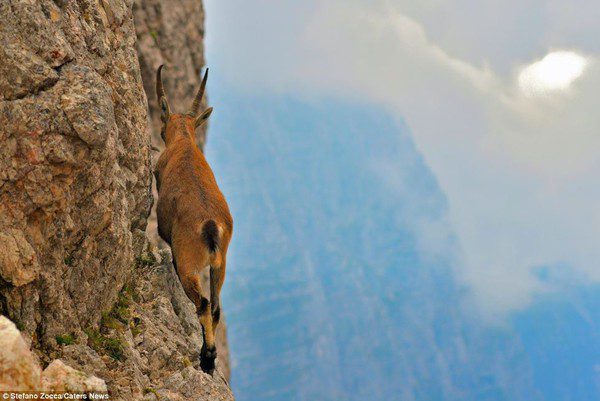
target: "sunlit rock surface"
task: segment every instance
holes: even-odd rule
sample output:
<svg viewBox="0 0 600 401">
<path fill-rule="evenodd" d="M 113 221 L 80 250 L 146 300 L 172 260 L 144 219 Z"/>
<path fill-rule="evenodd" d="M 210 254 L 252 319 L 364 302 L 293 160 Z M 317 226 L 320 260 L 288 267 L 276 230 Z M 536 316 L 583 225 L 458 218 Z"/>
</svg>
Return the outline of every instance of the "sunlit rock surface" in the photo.
<svg viewBox="0 0 600 401">
<path fill-rule="evenodd" d="M 42 372 L 37 359 L 31 351 L 15 325 L 4 316 L 0 316 L 0 391 L 34 391 L 67 392 L 85 393 L 89 392 L 106 393 L 107 389 L 105 382 L 97 377 L 89 376 L 66 365 L 59 359 L 55 360 Z"/>
</svg>

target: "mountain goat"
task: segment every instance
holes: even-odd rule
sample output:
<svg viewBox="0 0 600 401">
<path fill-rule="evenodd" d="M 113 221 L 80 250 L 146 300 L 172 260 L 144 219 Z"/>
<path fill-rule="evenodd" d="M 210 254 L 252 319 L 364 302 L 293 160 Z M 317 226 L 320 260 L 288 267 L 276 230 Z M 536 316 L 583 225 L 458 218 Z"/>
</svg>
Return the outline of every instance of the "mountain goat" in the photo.
<svg viewBox="0 0 600 401">
<path fill-rule="evenodd" d="M 159 236 L 171 246 L 174 266 L 187 296 L 194 303 L 198 317 L 203 329 L 203 342 L 200 365 L 203 371 L 210 372 L 214 371 L 216 355 L 215 332 L 220 319 L 220 292 L 225 278 L 226 266 L 226 256 L 233 229 L 233 220 L 226 201 L 217 184 L 213 173 L 202 152 L 195 143 L 195 129 L 205 123 L 212 112 L 212 107 L 200 113 L 199 109 L 205 90 L 208 74 L 207 69 L 190 110 L 184 114 L 171 114 L 161 78 L 162 65 L 157 70 L 156 89 L 162 120 L 161 136 L 165 144 L 165 149 L 161 154 L 156 164 L 155 175 L 158 193 L 157 215 Z M 201 273 L 206 267 L 210 267 L 210 298 L 206 297 L 201 287 Z"/>
</svg>

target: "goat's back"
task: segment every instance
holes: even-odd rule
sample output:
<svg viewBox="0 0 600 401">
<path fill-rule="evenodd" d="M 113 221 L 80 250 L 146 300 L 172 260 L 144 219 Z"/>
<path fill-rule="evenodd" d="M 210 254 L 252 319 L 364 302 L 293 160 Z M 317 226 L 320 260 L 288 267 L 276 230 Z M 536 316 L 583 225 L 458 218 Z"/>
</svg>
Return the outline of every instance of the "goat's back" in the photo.
<svg viewBox="0 0 600 401">
<path fill-rule="evenodd" d="M 198 224 L 213 219 L 229 238 L 233 227 L 233 221 L 226 201 L 217 184 L 213 173 L 203 154 L 192 141 L 185 138 L 181 138 L 162 153 L 157 163 L 156 170 L 157 184 L 159 191 L 157 214 L 160 235 L 169 243 L 174 224 L 188 227 L 196 231 Z"/>
</svg>

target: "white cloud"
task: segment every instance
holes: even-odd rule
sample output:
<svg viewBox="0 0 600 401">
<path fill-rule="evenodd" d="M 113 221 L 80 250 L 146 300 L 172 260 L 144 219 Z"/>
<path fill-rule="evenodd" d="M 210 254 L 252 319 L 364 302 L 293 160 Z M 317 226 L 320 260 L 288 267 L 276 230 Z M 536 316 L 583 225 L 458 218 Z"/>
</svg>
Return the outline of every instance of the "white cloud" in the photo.
<svg viewBox="0 0 600 401">
<path fill-rule="evenodd" d="M 553 96 L 555 91 L 561 90 L 566 91 L 574 81 L 581 76 L 587 64 L 587 60 L 583 57 L 575 52 L 563 51 L 556 51 L 548 54 L 542 59 L 531 64 L 522 69 L 518 77 L 519 88 L 526 94 L 530 96 Z"/>
<path fill-rule="evenodd" d="M 569 28 L 566 24 L 573 19 L 574 9 L 567 7 L 563 21 L 554 1 L 547 4 L 545 22 L 526 23 L 537 11 L 510 1 L 491 9 L 477 4 L 471 13 L 463 1 L 449 2 L 463 7 L 462 13 L 436 1 L 413 2 L 324 0 L 305 3 L 300 13 L 295 5 L 280 6 L 273 47 L 265 36 L 256 42 L 229 24 L 229 35 L 238 41 L 215 41 L 214 47 L 234 48 L 260 46 L 260 56 L 237 60 L 229 53 L 227 75 L 237 86 L 259 90 L 289 90 L 306 96 L 335 95 L 377 102 L 408 123 L 416 144 L 449 200 L 449 219 L 463 247 L 459 275 L 471 287 L 479 306 L 491 316 L 526 306 L 537 292 L 553 289 L 533 275 L 532 270 L 542 265 L 567 264 L 583 279 L 600 281 L 600 246 L 600 186 L 596 183 L 600 174 L 600 114 L 596 111 L 600 98 L 600 66 L 593 53 L 569 49 L 567 37 L 571 33 L 578 46 L 586 47 L 579 34 L 590 27 Z M 267 3 L 249 8 L 243 18 L 263 21 L 260 16 L 271 12 Z M 487 25 L 503 25 L 494 19 L 494 9 L 497 17 L 516 24 L 499 33 L 477 20 L 479 11 Z M 562 32 L 563 51 L 552 48 L 557 32 Z M 429 37 L 424 27 L 437 26 L 434 40 Z M 403 13 L 404 8 L 423 19 L 423 24 Z M 209 17 L 219 6 L 209 1 Z M 435 13 L 441 8 L 449 10 L 444 18 Z M 543 45 L 549 55 L 539 54 Z M 595 13 L 587 7 L 580 12 Z"/>
</svg>

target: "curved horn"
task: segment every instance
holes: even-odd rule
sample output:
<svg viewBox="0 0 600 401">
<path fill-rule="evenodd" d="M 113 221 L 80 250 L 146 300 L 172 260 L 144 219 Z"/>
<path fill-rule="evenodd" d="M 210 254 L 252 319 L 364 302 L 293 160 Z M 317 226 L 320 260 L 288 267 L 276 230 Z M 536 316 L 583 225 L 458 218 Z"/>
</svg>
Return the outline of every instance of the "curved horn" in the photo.
<svg viewBox="0 0 600 401">
<path fill-rule="evenodd" d="M 160 100 L 160 98 L 164 97 L 166 98 L 164 89 L 162 81 L 161 72 L 164 65 L 161 64 L 158 69 L 157 71 L 156 82 L 156 91 L 158 99 Z"/>
<path fill-rule="evenodd" d="M 197 117 L 198 115 L 199 110 L 201 101 L 204 95 L 206 85 L 208 76 L 208 68 L 206 68 L 202 82 L 200 87 L 195 97 L 192 105 L 190 111 L 187 113 L 193 117 Z"/>
<path fill-rule="evenodd" d="M 157 71 L 156 82 L 156 91 L 158 99 L 160 110 L 161 108 L 161 119 L 164 123 L 168 117 L 170 113 L 170 109 L 166 97 L 164 89 L 161 75 L 162 69 L 164 65 L 160 65 Z"/>
</svg>

